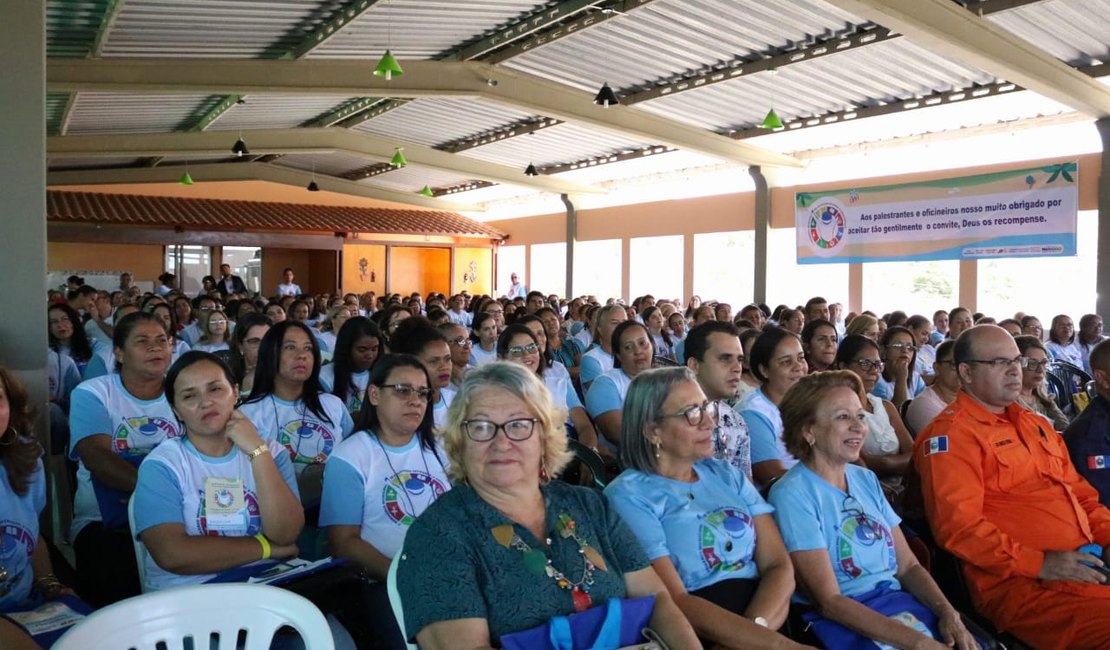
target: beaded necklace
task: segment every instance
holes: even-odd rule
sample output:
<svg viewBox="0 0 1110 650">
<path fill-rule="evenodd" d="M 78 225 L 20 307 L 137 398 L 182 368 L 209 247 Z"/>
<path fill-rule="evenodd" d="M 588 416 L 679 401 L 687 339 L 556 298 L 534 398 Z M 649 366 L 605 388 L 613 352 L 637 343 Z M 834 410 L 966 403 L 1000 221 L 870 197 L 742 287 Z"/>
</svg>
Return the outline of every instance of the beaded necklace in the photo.
<svg viewBox="0 0 1110 650">
<path fill-rule="evenodd" d="M 529 572 L 539 576 L 546 576 L 554 581 L 559 588 L 570 591 L 576 611 L 580 612 L 590 608 L 592 601 L 589 593 L 594 583 L 594 569 L 608 571 L 602 555 L 577 534 L 575 521 L 565 513 L 558 515 L 556 530 L 561 537 L 573 539 L 579 546 L 578 553 L 583 559 L 583 569 L 581 578 L 574 583 L 561 571 L 553 566 L 552 562 L 543 551 L 534 549 L 518 535 L 512 524 L 503 524 L 491 528 L 492 535 L 503 547 L 517 550 L 522 553 L 525 566 Z M 549 537 L 545 543 L 550 547 L 552 541 Z"/>
</svg>

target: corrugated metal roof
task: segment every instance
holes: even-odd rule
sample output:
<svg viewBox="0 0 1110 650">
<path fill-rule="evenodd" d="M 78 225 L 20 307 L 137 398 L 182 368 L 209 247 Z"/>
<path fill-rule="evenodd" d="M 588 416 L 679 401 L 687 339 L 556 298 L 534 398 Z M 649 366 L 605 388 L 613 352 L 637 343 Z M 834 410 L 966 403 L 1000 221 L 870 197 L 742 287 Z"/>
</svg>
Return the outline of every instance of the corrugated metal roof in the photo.
<svg viewBox="0 0 1110 650">
<path fill-rule="evenodd" d="M 534 0 L 469 0 L 452 2 L 443 0 L 392 0 L 374 7 L 310 53 L 307 58 L 378 58 L 388 46 L 400 60 L 434 58 L 499 27 L 513 22 L 545 4 Z"/>
<path fill-rule="evenodd" d="M 128 167 L 137 165 L 141 159 L 137 158 L 58 158 L 50 157 L 48 161 L 50 169 L 55 170 L 82 169 L 104 169 Z"/>
<path fill-rule="evenodd" d="M 360 182 L 371 185 L 394 190 L 418 192 L 426 185 L 434 188 L 451 186 L 466 183 L 472 180 L 470 177 L 411 164 L 402 168 L 368 178 Z"/>
<path fill-rule="evenodd" d="M 424 234 L 429 233 L 463 236 L 503 237 L 505 233 L 452 212 L 375 208 L 361 208 L 282 203 L 181 198 L 63 191 L 47 191 L 47 219 L 52 221 L 172 227 L 182 226 L 216 230 L 279 230 Z"/>
<path fill-rule="evenodd" d="M 79 93 L 71 114 L 68 133 L 72 135 L 106 133 L 142 133 L 169 132 L 189 126 L 219 102 L 220 97 L 209 95 L 144 95 L 117 93 Z"/>
<path fill-rule="evenodd" d="M 504 65 L 592 92 L 606 81 L 617 90 L 650 85 L 656 81 L 703 70 L 745 56 L 806 41 L 814 36 L 830 36 L 864 21 L 822 2 L 811 0 L 769 3 L 764 0 L 657 0 L 650 4 L 600 25 L 507 61 Z"/>
<path fill-rule="evenodd" d="M 461 152 L 461 155 L 524 169 L 530 161 L 541 167 L 571 162 L 595 156 L 638 149 L 655 144 L 635 139 L 623 134 L 604 129 L 565 123 L 537 131 L 532 134 L 508 139 Z"/>
<path fill-rule="evenodd" d="M 338 0 L 130 0 L 121 9 L 104 47 L 104 56 L 154 57 L 161 56 L 188 57 L 250 57 L 269 58 L 279 56 L 300 43 L 313 28 L 346 3 Z"/>
<path fill-rule="evenodd" d="M 1091 65 L 1110 59 L 1110 0 L 1043 0 L 1039 2 L 988 16 L 988 20 L 1070 64 L 1077 67 Z"/>
<path fill-rule="evenodd" d="M 473 99 L 433 98 L 411 101 L 378 117 L 355 126 L 355 130 L 427 146 L 437 146 L 468 137 L 480 135 L 508 124 L 533 118 L 532 114 L 494 103 Z"/>
<path fill-rule="evenodd" d="M 739 78 L 700 89 L 638 103 L 636 107 L 716 131 L 749 128 L 761 122 L 772 105 L 783 120 L 804 117 L 918 96 L 938 90 L 951 90 L 995 81 L 991 75 L 948 60 L 905 39 L 895 39 L 795 64 L 773 73 L 765 72 Z"/>
<path fill-rule="evenodd" d="M 233 106 L 209 126 L 208 130 L 254 129 L 275 128 L 291 128 L 300 126 L 330 112 L 337 105 L 350 100 L 331 97 L 315 97 L 300 95 L 289 96 L 281 95 L 252 95 L 243 98 L 244 103 Z"/>
<path fill-rule="evenodd" d="M 57 134 L 60 127 L 64 112 L 69 99 L 70 94 L 65 92 L 47 92 L 45 107 L 47 133 L 52 134 Z"/>
<path fill-rule="evenodd" d="M 46 0 L 46 23 L 47 55 L 53 57 L 73 57 L 82 58 L 88 56 L 95 42 L 108 7 L 113 3 L 109 0 Z"/>
<path fill-rule="evenodd" d="M 307 154 L 293 154 L 283 156 L 272 163 L 278 166 L 287 167 L 304 171 L 314 171 L 321 174 L 336 176 L 380 162 L 367 158 L 341 152 L 333 153 Z"/>
</svg>

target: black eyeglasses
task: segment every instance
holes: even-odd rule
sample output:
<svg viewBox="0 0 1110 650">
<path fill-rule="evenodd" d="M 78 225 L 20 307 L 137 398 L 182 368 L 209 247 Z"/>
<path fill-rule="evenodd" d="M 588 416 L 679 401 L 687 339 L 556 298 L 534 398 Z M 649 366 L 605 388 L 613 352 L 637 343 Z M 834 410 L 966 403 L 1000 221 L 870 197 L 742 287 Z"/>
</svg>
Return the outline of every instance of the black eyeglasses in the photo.
<svg viewBox="0 0 1110 650">
<path fill-rule="evenodd" d="M 389 388 L 399 397 L 406 400 L 411 398 L 414 394 L 419 399 L 426 402 L 430 400 L 433 392 L 431 389 L 424 387 L 416 387 L 405 384 L 397 384 L 393 385 L 386 385 L 381 388 Z"/>
<path fill-rule="evenodd" d="M 883 361 L 875 361 L 867 359 L 858 359 L 852 362 L 865 372 L 874 369 L 881 372 L 884 369 L 885 365 Z"/>
<path fill-rule="evenodd" d="M 1021 367 L 1026 370 L 1044 370 L 1051 361 L 1048 359 L 1038 361 L 1028 357 L 1021 357 Z"/>
<path fill-rule="evenodd" d="M 1011 359 L 1003 358 L 998 358 L 987 360 L 969 359 L 963 363 L 984 365 L 989 366 L 995 369 L 1007 369 L 1018 366 L 1025 367 L 1022 355 Z"/>
<path fill-rule="evenodd" d="M 881 528 L 863 512 L 862 508 L 858 501 L 849 493 L 846 495 L 842 505 L 842 512 L 856 521 L 858 534 L 864 541 L 876 541 L 883 538 L 883 532 Z"/>
<path fill-rule="evenodd" d="M 718 421 L 719 411 L 719 407 L 717 401 L 707 401 L 702 404 L 688 408 L 681 412 L 672 414 L 664 414 L 660 418 L 677 417 L 685 417 L 686 421 L 692 426 L 698 426 L 703 422 L 704 418 L 708 416 L 714 424 Z"/>
<path fill-rule="evenodd" d="M 500 424 L 487 420 L 466 420 L 462 422 L 463 431 L 473 442 L 486 442 L 491 440 L 495 437 L 498 430 L 503 431 L 509 440 L 520 442 L 528 439 L 532 436 L 537 418 L 517 418 Z"/>
</svg>

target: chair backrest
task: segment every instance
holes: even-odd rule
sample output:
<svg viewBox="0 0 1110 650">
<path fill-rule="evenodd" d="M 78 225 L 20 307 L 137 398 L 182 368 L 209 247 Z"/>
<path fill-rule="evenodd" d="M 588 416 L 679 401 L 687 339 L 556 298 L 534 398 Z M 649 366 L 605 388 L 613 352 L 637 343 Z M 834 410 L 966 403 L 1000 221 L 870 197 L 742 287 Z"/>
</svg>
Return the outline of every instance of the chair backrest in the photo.
<svg viewBox="0 0 1110 650">
<path fill-rule="evenodd" d="M 146 560 L 149 554 L 143 543 L 136 533 L 134 511 L 134 495 L 129 498 L 127 511 L 129 532 L 134 548 L 134 553 L 136 560 L 140 585 L 144 594 L 147 590 L 146 587 L 147 583 L 146 576 Z"/>
<path fill-rule="evenodd" d="M 1046 374 L 1046 382 L 1049 391 L 1057 405 L 1062 410 L 1067 409 L 1071 404 L 1071 398 L 1072 392 L 1066 384 L 1064 380 L 1053 374 Z"/>
<path fill-rule="evenodd" d="M 578 474 L 580 485 L 588 485 L 582 474 L 582 468 L 587 469 L 591 475 L 588 486 L 601 490 L 607 486 L 607 471 L 603 460 L 599 454 L 577 440 L 573 439 L 568 439 L 566 448 L 574 454 L 575 460 L 579 463 Z"/>
<path fill-rule="evenodd" d="M 186 638 L 191 638 L 193 648 L 228 650 L 268 650 L 275 632 L 285 625 L 299 632 L 306 650 L 334 650 L 333 636 L 324 615 L 306 597 L 269 585 L 239 584 L 204 584 L 164 590 L 127 599 L 94 612 L 71 629 L 53 646 L 54 650 L 153 650 L 161 644 L 168 650 L 184 650 Z M 237 644 L 241 634 L 245 635 L 243 645 Z"/>
<path fill-rule="evenodd" d="M 397 552 L 392 559 L 387 575 L 387 591 L 391 607 L 402 635 L 407 640 L 408 636 L 405 625 L 402 602 L 397 587 L 397 572 L 399 563 L 403 550 L 403 544 L 402 549 Z M 416 645 L 411 644 L 407 644 L 408 650 L 418 650 Z"/>
</svg>

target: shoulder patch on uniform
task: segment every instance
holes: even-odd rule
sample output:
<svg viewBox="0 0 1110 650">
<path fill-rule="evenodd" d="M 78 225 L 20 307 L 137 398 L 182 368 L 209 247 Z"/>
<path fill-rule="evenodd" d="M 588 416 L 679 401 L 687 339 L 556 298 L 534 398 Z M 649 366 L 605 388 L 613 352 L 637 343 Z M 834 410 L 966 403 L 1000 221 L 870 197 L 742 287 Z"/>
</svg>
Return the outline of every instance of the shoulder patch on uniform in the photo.
<svg viewBox="0 0 1110 650">
<path fill-rule="evenodd" d="M 947 453 L 949 449 L 948 444 L 948 435 L 941 435 L 928 438 L 924 447 L 924 455 L 926 456 L 943 453 Z"/>
<path fill-rule="evenodd" d="M 1095 456 L 1089 456 L 1087 459 L 1087 465 L 1088 469 L 1097 470 L 1106 469 L 1107 465 L 1107 456 L 1103 455 L 1099 455 Z"/>
</svg>

